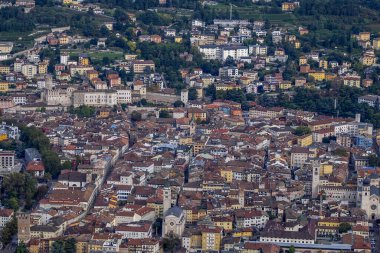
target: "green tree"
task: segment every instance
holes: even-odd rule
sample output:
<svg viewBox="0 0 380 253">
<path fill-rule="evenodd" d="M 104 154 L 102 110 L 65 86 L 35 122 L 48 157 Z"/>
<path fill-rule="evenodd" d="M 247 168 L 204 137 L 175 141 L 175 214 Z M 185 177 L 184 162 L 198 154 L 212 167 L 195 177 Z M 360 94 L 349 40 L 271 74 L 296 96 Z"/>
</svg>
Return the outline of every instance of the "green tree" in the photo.
<svg viewBox="0 0 380 253">
<path fill-rule="evenodd" d="M 16 251 L 16 253 L 28 253 L 28 251 L 26 245 L 22 242 L 17 246 Z"/>
<path fill-rule="evenodd" d="M 293 133 L 298 136 L 302 136 L 308 134 L 312 133 L 311 132 L 311 129 L 309 127 L 305 126 L 300 126 L 296 128 Z"/>
<path fill-rule="evenodd" d="M 165 251 L 165 252 L 169 252 L 173 253 L 175 252 L 180 248 L 181 244 L 181 243 L 180 239 L 172 234 L 170 234 L 169 237 L 165 237 L 163 240 L 163 247 Z"/>
<path fill-rule="evenodd" d="M 19 203 L 17 199 L 14 197 L 12 197 L 6 201 L 5 204 L 8 207 L 14 210 L 14 211 L 18 211 L 19 207 Z"/>
<path fill-rule="evenodd" d="M 188 93 L 188 99 L 191 100 L 196 100 L 198 97 L 197 91 L 194 87 L 190 87 L 192 88 L 189 88 Z"/>
<path fill-rule="evenodd" d="M 289 253 L 295 253 L 295 248 L 292 244 L 289 248 Z"/>
<path fill-rule="evenodd" d="M 8 222 L 2 230 L 1 232 L 0 241 L 4 244 L 2 245 L 7 245 L 12 241 L 12 237 L 17 234 L 17 220 L 15 217 L 10 221 Z"/>
<path fill-rule="evenodd" d="M 178 100 L 174 102 L 173 105 L 175 108 L 182 107 L 184 106 L 183 102 L 179 100 Z"/>
<path fill-rule="evenodd" d="M 170 115 L 168 111 L 166 110 L 161 110 L 159 114 L 159 117 L 162 118 L 170 118 Z"/>
<path fill-rule="evenodd" d="M 342 223 L 340 223 L 339 226 L 339 233 L 345 233 L 349 231 L 349 229 L 350 231 L 352 227 L 350 223 L 344 222 Z"/>
<path fill-rule="evenodd" d="M 141 113 L 137 111 L 133 111 L 131 114 L 131 120 L 136 122 L 137 121 L 141 121 L 142 117 Z"/>
<path fill-rule="evenodd" d="M 373 154 L 372 154 L 368 156 L 369 160 L 369 166 L 374 167 L 375 167 L 379 166 L 380 162 L 380 160 L 378 156 Z"/>
</svg>

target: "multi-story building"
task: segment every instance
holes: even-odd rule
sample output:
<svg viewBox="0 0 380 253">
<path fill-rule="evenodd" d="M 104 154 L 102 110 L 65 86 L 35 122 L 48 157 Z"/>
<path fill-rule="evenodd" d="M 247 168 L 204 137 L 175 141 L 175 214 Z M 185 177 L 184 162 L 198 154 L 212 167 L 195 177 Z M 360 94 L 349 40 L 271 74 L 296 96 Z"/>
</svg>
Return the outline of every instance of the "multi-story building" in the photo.
<svg viewBox="0 0 380 253">
<path fill-rule="evenodd" d="M 11 52 L 13 48 L 13 43 L 11 42 L 0 42 L 0 53 L 2 53 L 7 54 Z"/>
<path fill-rule="evenodd" d="M 24 64 L 23 66 L 22 64 L 21 70 L 22 74 L 27 78 L 30 79 L 34 77 L 37 73 L 37 66 L 33 64 Z"/>
<path fill-rule="evenodd" d="M 9 209 L 3 208 L 5 209 L 0 209 L 0 231 L 4 228 L 7 223 L 12 220 L 14 213 L 15 212 L 11 209 Z"/>
<path fill-rule="evenodd" d="M 199 50 L 203 55 L 204 59 L 211 60 L 219 60 L 221 57 L 221 50 L 220 46 L 216 45 L 202 45 L 204 46 L 199 46 Z"/>
<path fill-rule="evenodd" d="M 48 105 L 57 105 L 68 106 L 72 105 L 72 95 L 75 89 L 76 88 L 63 86 L 61 87 L 55 87 L 51 89 L 44 89 L 42 93 L 42 97 L 44 102 Z"/>
<path fill-rule="evenodd" d="M 73 94 L 73 107 L 77 107 L 81 105 L 85 105 L 98 107 L 105 106 L 112 106 L 117 105 L 117 91 L 111 90 L 97 90 L 95 91 L 74 91 Z"/>
<path fill-rule="evenodd" d="M 219 227 L 205 227 L 207 228 L 202 228 L 202 250 L 206 252 L 207 251 L 214 251 L 219 252 L 221 248 L 221 243 L 223 232 L 223 228 Z"/>
<path fill-rule="evenodd" d="M 155 70 L 155 65 L 153 61 L 149 60 L 137 60 L 133 62 L 133 69 L 134 73 L 143 73 L 147 70 L 154 72 Z"/>
<path fill-rule="evenodd" d="M 372 95 L 363 95 L 365 96 L 360 96 L 358 99 L 358 103 L 365 103 L 372 107 L 375 107 L 376 103 L 379 108 L 380 106 L 380 96 Z"/>
<path fill-rule="evenodd" d="M 249 55 L 248 52 L 248 47 L 244 46 L 226 46 L 222 48 L 221 53 L 221 57 L 223 61 L 227 60 L 227 58 L 231 58 L 235 60 L 241 59 L 241 58 L 250 56 Z"/>
<path fill-rule="evenodd" d="M 11 170 L 15 165 L 15 152 L 13 151 L 7 151 L 1 150 L 0 153 L 0 171 L 2 171 Z"/>
<path fill-rule="evenodd" d="M 347 76 L 343 78 L 343 84 L 347 86 L 360 88 L 361 79 L 360 76 Z"/>
</svg>

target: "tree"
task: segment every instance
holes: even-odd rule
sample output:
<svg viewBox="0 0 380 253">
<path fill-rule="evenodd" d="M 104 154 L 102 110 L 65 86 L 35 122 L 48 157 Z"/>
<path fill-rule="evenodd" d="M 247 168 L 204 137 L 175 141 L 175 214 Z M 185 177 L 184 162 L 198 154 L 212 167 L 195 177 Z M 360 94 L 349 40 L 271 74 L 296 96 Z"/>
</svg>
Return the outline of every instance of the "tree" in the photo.
<svg viewBox="0 0 380 253">
<path fill-rule="evenodd" d="M 159 118 L 170 118 L 170 115 L 168 111 L 166 110 L 161 110 L 159 114 Z"/>
<path fill-rule="evenodd" d="M 7 245 L 12 241 L 12 237 L 17 233 L 17 220 L 14 216 L 13 219 L 7 223 L 6 224 L 4 228 L 3 228 L 1 232 L 0 241 L 4 244 L 2 245 Z"/>
<path fill-rule="evenodd" d="M 141 113 L 137 111 L 133 111 L 131 114 L 131 120 L 135 122 L 137 121 L 141 121 L 142 117 Z"/>
<path fill-rule="evenodd" d="M 339 233 L 345 233 L 349 231 L 350 229 L 351 231 L 351 224 L 346 222 L 342 222 L 344 223 L 340 223 L 339 226 Z"/>
<path fill-rule="evenodd" d="M 348 154 L 346 150 L 342 148 L 337 148 L 336 150 L 331 153 L 334 155 L 339 156 L 346 157 Z"/>
<path fill-rule="evenodd" d="M 297 127 L 294 131 L 294 134 L 298 136 L 302 136 L 308 134 L 312 133 L 311 132 L 311 129 L 309 127 L 305 126 L 301 126 Z"/>
<path fill-rule="evenodd" d="M 184 106 L 183 102 L 179 100 L 178 100 L 174 102 L 173 105 L 175 108 L 182 107 Z"/>
<path fill-rule="evenodd" d="M 374 167 L 375 167 L 379 166 L 380 162 L 380 158 L 376 155 L 372 154 L 368 156 L 369 160 L 369 166 Z"/>
<path fill-rule="evenodd" d="M 289 253 L 295 253 L 295 248 L 292 244 L 289 248 Z"/>
<path fill-rule="evenodd" d="M 27 253 L 28 251 L 26 246 L 25 243 L 21 242 L 17 247 L 16 249 L 16 253 Z"/>
<path fill-rule="evenodd" d="M 75 253 L 76 251 L 76 241 L 74 238 L 70 238 L 65 240 L 61 240 L 55 241 L 52 245 L 52 253 Z"/>
<path fill-rule="evenodd" d="M 172 234 L 170 234 L 169 237 L 165 237 L 163 240 L 163 246 L 165 251 L 168 252 L 174 253 L 175 252 L 180 248 L 181 243 L 180 239 Z"/>
<path fill-rule="evenodd" d="M 104 65 L 109 65 L 111 62 L 110 58 L 108 56 L 104 56 L 102 59 L 103 66 Z"/>
<path fill-rule="evenodd" d="M 191 100 L 196 100 L 198 96 L 197 91 L 194 87 L 190 87 L 192 88 L 189 88 L 188 93 L 188 99 Z"/>
</svg>

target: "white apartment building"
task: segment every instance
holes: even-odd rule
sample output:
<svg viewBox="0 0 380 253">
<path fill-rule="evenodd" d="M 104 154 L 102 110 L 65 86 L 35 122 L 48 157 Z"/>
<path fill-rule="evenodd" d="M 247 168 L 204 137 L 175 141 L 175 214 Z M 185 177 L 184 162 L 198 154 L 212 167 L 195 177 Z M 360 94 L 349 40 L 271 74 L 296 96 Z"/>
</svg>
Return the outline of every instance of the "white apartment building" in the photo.
<svg viewBox="0 0 380 253">
<path fill-rule="evenodd" d="M 248 47 L 244 46 L 227 46 L 222 49 L 222 60 L 225 61 L 228 57 L 232 57 L 235 60 L 240 59 L 244 57 L 248 57 L 249 56 L 248 51 Z"/>
<path fill-rule="evenodd" d="M 219 46 L 215 45 L 204 45 L 199 47 L 200 52 L 203 54 L 204 58 L 204 59 L 209 60 L 219 60 L 221 57 L 221 50 Z"/>
<path fill-rule="evenodd" d="M 334 135 L 347 134 L 354 135 L 358 134 L 358 124 L 352 123 L 343 123 L 334 126 Z"/>
</svg>

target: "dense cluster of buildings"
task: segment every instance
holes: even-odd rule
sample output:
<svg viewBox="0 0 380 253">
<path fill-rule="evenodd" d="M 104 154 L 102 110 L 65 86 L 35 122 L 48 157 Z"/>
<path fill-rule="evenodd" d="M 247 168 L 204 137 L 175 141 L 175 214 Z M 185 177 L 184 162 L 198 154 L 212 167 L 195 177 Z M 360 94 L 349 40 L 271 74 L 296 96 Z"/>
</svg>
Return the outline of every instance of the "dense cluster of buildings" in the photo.
<svg viewBox="0 0 380 253">
<path fill-rule="evenodd" d="M 190 42 L 206 59 L 222 62 L 218 75 L 213 75 L 200 68 L 179 68 L 184 84 L 181 89 L 168 88 L 164 73 L 158 73 L 154 61 L 140 58 L 138 54 L 125 54 L 124 59 L 100 68 L 95 65 L 91 54 L 70 55 L 70 45 L 89 41 L 89 38 L 76 37 L 65 28 L 55 30 L 35 43 L 41 46 L 60 48 L 59 61 L 40 57 L 39 46 L 14 59 L 9 64 L 0 66 L 0 108 L 4 118 L 42 129 L 62 164 L 71 165 L 62 171 L 56 180 L 49 180 L 47 194 L 28 212 L 19 213 L 7 208 L 0 208 L 0 230 L 17 214 L 18 242 L 23 242 L 31 253 L 52 252 L 54 242 L 75 238 L 77 253 L 116 252 L 124 253 L 161 252 L 164 248 L 176 252 L 205 252 L 270 253 L 294 249 L 298 252 L 370 252 L 375 248 L 374 223 L 380 219 L 380 177 L 377 158 L 380 135 L 370 123 L 361 122 L 359 113 L 355 118 L 330 117 L 311 112 L 275 107 L 263 107 L 254 101 L 247 102 L 249 109 L 236 102 L 206 96 L 206 89 L 214 85 L 217 92 L 243 91 L 244 95 L 274 94 L 279 91 L 290 91 L 295 87 L 315 87 L 326 80 L 357 88 L 373 86 L 373 80 L 354 72 L 351 62 L 333 60 L 318 50 L 303 54 L 295 60 L 297 71 L 290 79 L 285 73 L 284 65 L 290 57 L 282 46 L 284 41 L 296 49 L 301 49 L 300 36 L 308 35 L 308 29 L 299 26 L 295 35 L 280 27 L 268 27 L 264 21 L 232 20 L 215 19 L 211 25 L 197 19 L 191 21 Z M 0 177 L 16 172 L 30 173 L 43 185 L 47 177 L 44 162 L 38 149 L 28 148 L 21 155 L 12 150 L 0 150 Z M 355 36 L 363 51 L 360 61 L 364 66 L 376 66 L 376 50 L 380 50 L 380 40 L 363 31 Z M 139 42 L 162 43 L 182 43 L 184 33 L 165 26 L 161 35 L 145 34 L 137 36 Z M 4 122 L 0 127 L 0 141 L 19 140 L 20 128 Z M 380 97 L 373 95 L 359 96 L 358 102 L 380 109 Z M 103 10 L 94 5 L 89 6 L 64 0 L 64 4 L 80 11 L 95 10 L 101 14 Z M 12 53 L 13 44 L 0 42 L 0 56 Z M 292 12 L 299 6 L 299 2 L 283 2 L 283 12 Z M 106 38 L 97 39 L 96 49 L 106 48 Z M 92 108 L 94 115 L 81 115 L 76 110 Z M 193 55 L 187 52 L 179 56 L 191 62 Z M 32 8 L 30 1 L 15 1 Z M 111 33 L 113 23 L 108 21 L 105 26 Z M 120 73 L 133 74 L 131 81 Z"/>
</svg>

